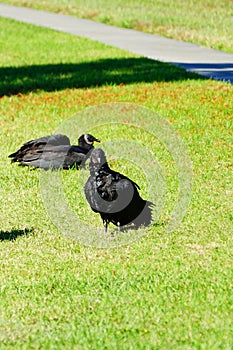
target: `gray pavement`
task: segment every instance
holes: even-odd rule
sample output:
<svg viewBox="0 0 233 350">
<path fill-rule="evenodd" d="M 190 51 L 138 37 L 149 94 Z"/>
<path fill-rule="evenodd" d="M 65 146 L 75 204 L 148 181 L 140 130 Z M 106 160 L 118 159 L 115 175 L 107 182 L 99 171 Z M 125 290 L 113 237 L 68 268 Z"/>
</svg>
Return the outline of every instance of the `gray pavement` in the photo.
<svg viewBox="0 0 233 350">
<path fill-rule="evenodd" d="M 143 56 L 153 59 L 174 64 L 184 68 L 188 71 L 195 72 L 203 76 L 217 80 L 221 80 L 233 83 L 233 55 L 224 52 L 206 48 L 198 45 L 170 39 L 129 29 L 120 28 L 99 23 L 85 19 L 81 19 L 71 16 L 51 13 L 22 7 L 18 7 L 0 4 L 0 16 L 39 26 L 45 27 L 63 32 L 72 34 L 94 40 Z"/>
</svg>

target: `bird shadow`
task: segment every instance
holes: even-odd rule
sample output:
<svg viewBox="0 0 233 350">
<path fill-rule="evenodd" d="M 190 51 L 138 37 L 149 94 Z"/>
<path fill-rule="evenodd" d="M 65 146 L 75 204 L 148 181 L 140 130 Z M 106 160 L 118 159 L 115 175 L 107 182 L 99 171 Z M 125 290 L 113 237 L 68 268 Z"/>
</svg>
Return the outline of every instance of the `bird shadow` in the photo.
<svg viewBox="0 0 233 350">
<path fill-rule="evenodd" d="M 112 228 L 110 232 L 110 234 L 113 238 L 114 237 L 122 233 L 128 233 L 132 231 L 137 231 L 149 228 L 161 227 L 165 227 L 166 226 L 168 222 L 155 222 L 155 223 L 151 221 L 148 225 L 142 225 L 138 227 L 135 227 L 135 225 L 131 224 L 123 226 L 120 229 L 120 231 L 118 231 L 118 228 Z"/>
<path fill-rule="evenodd" d="M 0 96 L 22 94 L 34 91 L 41 90 L 50 92 L 70 88 L 84 88 L 99 87 L 105 85 L 121 85 L 145 82 L 143 83 L 164 82 L 177 81 L 191 79 L 204 79 L 194 73 L 187 72 L 185 69 L 168 63 L 157 61 L 143 57 L 130 57 L 128 58 L 111 58 L 79 63 L 68 63 L 36 65 L 13 67 L 0 67 Z"/>
<path fill-rule="evenodd" d="M 18 237 L 23 236 L 27 236 L 34 233 L 34 229 L 26 229 L 20 230 L 14 229 L 16 230 L 6 231 L 0 231 L 0 241 L 13 241 L 17 239 Z"/>
</svg>

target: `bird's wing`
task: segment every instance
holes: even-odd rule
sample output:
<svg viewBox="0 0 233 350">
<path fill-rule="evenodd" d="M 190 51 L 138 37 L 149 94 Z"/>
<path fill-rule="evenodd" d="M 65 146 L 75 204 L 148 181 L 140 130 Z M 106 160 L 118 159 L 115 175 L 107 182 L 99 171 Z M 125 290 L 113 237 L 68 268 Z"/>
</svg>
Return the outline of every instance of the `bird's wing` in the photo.
<svg viewBox="0 0 233 350">
<path fill-rule="evenodd" d="M 48 153 L 42 152 L 44 153 L 40 153 L 36 152 L 38 153 L 27 154 L 29 155 L 25 156 L 21 163 L 26 166 L 34 166 L 34 167 L 43 169 L 47 170 L 51 168 L 53 169 L 57 169 L 62 167 L 64 160 L 65 156 L 66 155 L 57 153 L 55 157 L 53 153 Z"/>
<path fill-rule="evenodd" d="M 23 144 L 17 151 L 13 153 L 7 157 L 12 158 L 12 161 L 15 162 L 24 160 L 24 156 L 31 152 L 33 150 L 38 150 L 43 149 L 46 145 L 49 147 L 52 145 L 56 146 L 59 145 L 70 145 L 70 141 L 68 137 L 66 135 L 60 134 L 55 134 L 57 135 L 46 136 L 33 140 L 31 140 Z"/>
<path fill-rule="evenodd" d="M 126 185 L 128 182 L 132 184 L 135 188 L 136 189 L 140 190 L 140 188 L 138 184 L 126 176 L 118 172 L 116 172 L 112 170 L 110 172 L 114 179 L 114 181 L 119 182 L 123 180 L 127 180 L 121 183 Z"/>
<path fill-rule="evenodd" d="M 56 169 L 60 168 L 67 169 L 74 167 L 79 167 L 83 163 L 85 163 L 86 157 L 84 153 L 78 153 L 70 151 L 70 146 L 64 145 L 56 146 L 52 146 L 50 145 L 41 150 L 36 150 L 32 151 L 25 156 L 22 162 L 23 165 L 29 165 L 40 168 L 47 169 L 51 168 Z"/>
<path fill-rule="evenodd" d="M 56 135 L 46 136 L 42 137 L 28 142 L 29 143 L 24 144 L 24 146 L 31 147 L 33 147 L 33 149 L 41 149 L 45 147 L 58 146 L 70 146 L 70 142 L 69 138 L 65 135 L 61 134 L 54 134 Z"/>
<path fill-rule="evenodd" d="M 63 168 L 63 165 L 65 161 L 70 146 L 62 145 L 64 146 L 47 146 L 43 149 L 34 149 L 29 151 L 23 158 L 21 162 L 23 165 L 28 166 L 33 166 L 38 168 L 47 169 L 51 168 L 54 169 Z"/>
<path fill-rule="evenodd" d="M 43 138 L 48 140 L 46 141 L 50 147 L 50 145 L 58 146 L 63 145 L 70 146 L 70 140 L 66 135 L 60 134 L 56 134 L 49 136 Z"/>
</svg>

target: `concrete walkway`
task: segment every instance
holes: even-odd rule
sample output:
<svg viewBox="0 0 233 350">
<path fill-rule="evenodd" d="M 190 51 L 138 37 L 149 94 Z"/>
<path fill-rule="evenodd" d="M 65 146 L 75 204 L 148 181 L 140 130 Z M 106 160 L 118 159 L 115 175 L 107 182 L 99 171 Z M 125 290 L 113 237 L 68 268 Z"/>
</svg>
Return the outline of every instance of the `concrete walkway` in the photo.
<svg viewBox="0 0 233 350">
<path fill-rule="evenodd" d="M 76 17 L 34 10 L 28 8 L 11 6 L 0 4 L 0 16 L 39 26 L 45 27 L 63 32 L 68 33 L 98 41 L 143 56 L 156 60 L 167 62 L 183 67 L 185 69 L 213 79 L 226 81 L 233 83 L 233 55 L 219 51 L 202 47 L 198 45 L 165 38 L 156 35 L 148 34 L 133 30 L 115 27 L 84 19 L 80 19 Z"/>
</svg>

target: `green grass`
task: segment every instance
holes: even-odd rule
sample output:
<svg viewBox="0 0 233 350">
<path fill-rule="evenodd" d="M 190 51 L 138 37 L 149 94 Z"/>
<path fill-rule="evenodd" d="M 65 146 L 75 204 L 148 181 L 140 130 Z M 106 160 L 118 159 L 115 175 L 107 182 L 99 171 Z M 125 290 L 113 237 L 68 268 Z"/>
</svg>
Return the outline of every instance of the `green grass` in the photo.
<svg viewBox="0 0 233 350">
<path fill-rule="evenodd" d="M 200 44 L 209 47 L 233 53 L 232 42 L 233 23 L 232 19 L 233 15 L 233 10 L 231 1 L 227 0 L 197 0 L 188 2 L 183 0 L 159 1 L 143 0 L 130 0 L 126 2 L 124 0 L 112 1 L 100 0 L 96 1 L 90 0 L 53 0 L 49 1 L 31 0 L 3 0 L 2 2 L 15 5 L 31 7 L 37 9 L 72 15 L 126 28 L 132 28 L 141 31 L 157 34 L 171 38 Z"/>
<path fill-rule="evenodd" d="M 0 234 L 1 255 L 0 296 L 0 349 L 193 349 L 231 349 L 233 340 L 232 327 L 232 156 L 232 115 L 233 109 L 232 88 L 230 84 L 204 79 L 179 69 L 148 60 L 95 42 L 0 18 L 1 26 L 1 72 L 0 87 L 2 95 L 0 109 L 1 137 L 0 152 L 1 219 Z M 99 105 L 113 102 L 126 102 L 146 107 L 168 120 L 182 138 L 193 164 L 194 181 L 192 199 L 186 215 L 179 227 L 171 233 L 166 232 L 166 224 L 169 219 L 177 194 L 177 175 L 175 165 L 167 148 L 145 132 L 147 120 L 140 131 L 122 124 L 122 115 L 119 125 L 108 125 L 108 118 L 104 118 L 106 125 L 100 128 L 91 125 L 92 132 L 104 142 L 120 137 L 150 146 L 159 163 L 166 180 L 167 189 L 165 206 L 156 224 L 144 232 L 144 236 L 132 243 L 113 249 L 103 249 L 88 247 L 68 238 L 52 223 L 42 200 L 40 185 L 41 176 L 39 171 L 11 165 L 7 156 L 27 140 L 52 133 L 66 120 L 79 112 L 81 121 L 87 107 L 96 106 L 92 111 L 100 111 Z M 88 173 L 72 171 L 62 173 L 63 187 L 68 203 L 80 218 L 101 228 L 100 220 L 77 195 L 80 190 L 80 178 Z M 143 197 L 147 191 L 147 183 L 141 170 L 123 159 L 111 160 L 111 166 L 132 177 L 142 188 Z M 75 144 L 74 134 L 82 131 L 83 123 L 74 127 L 71 141 Z M 128 61 L 134 64 L 129 73 Z M 94 115 L 102 121 L 104 114 Z M 101 66 L 108 74 L 99 71 Z M 151 75 L 148 80 L 148 68 Z"/>
</svg>

